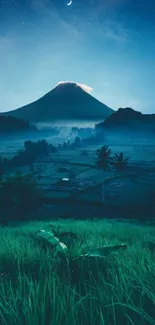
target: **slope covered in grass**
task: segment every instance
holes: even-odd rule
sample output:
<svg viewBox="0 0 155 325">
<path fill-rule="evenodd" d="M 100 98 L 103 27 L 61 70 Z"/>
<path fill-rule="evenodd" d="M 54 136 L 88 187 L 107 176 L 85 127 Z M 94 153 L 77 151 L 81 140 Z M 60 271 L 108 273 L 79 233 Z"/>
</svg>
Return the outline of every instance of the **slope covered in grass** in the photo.
<svg viewBox="0 0 155 325">
<path fill-rule="evenodd" d="M 35 234 L 37 230 L 42 229 L 50 231 L 51 227 L 49 222 L 32 222 L 16 227 L 0 229 L 0 323 L 7 325 L 70 325 L 84 325 L 141 324 L 154 324 L 155 314 L 155 253 L 147 248 L 143 242 L 155 240 L 155 227 L 139 226 L 111 221 L 82 221 L 60 220 L 60 222 L 52 221 L 52 225 L 62 224 L 63 230 L 74 231 L 80 239 L 69 245 L 69 265 L 63 259 L 54 260 L 51 248 L 44 245 L 37 239 Z M 87 247 L 100 247 L 107 244 L 116 244 L 125 242 L 129 247 L 124 251 L 120 251 L 105 258 L 74 259 Z"/>
</svg>

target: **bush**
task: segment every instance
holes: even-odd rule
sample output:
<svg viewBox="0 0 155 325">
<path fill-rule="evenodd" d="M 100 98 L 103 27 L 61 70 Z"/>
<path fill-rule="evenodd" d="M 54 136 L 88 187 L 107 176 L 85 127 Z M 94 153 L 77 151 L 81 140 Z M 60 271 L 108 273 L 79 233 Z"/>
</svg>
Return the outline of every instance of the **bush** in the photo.
<svg viewBox="0 0 155 325">
<path fill-rule="evenodd" d="M 36 159 L 44 155 L 48 155 L 49 152 L 55 152 L 55 147 L 51 145 L 49 146 L 46 140 L 40 140 L 36 142 L 34 142 L 30 140 L 24 142 L 24 149 L 22 149 L 18 150 L 17 154 L 11 159 L 5 158 L 1 159 L 0 166 L 0 172 L 1 170 L 1 165 L 3 168 L 18 167 L 26 165 L 31 165 L 34 161 L 35 163 Z"/>
<path fill-rule="evenodd" d="M 9 219 L 22 219 L 27 217 L 31 214 L 35 214 L 38 210 L 42 203 L 42 193 L 38 188 L 31 175 L 27 174 L 28 175 L 23 175 L 19 173 L 12 176 L 10 176 L 5 179 L 1 180 L 0 187 L 0 213 L 3 219 L 7 217 Z"/>
<path fill-rule="evenodd" d="M 46 140 L 40 140 L 36 142 L 33 142 L 30 140 L 26 141 L 25 141 L 24 145 L 25 151 L 26 153 L 34 155 L 36 158 L 42 155 L 47 155 L 49 151 L 48 150 L 48 144 Z"/>
</svg>

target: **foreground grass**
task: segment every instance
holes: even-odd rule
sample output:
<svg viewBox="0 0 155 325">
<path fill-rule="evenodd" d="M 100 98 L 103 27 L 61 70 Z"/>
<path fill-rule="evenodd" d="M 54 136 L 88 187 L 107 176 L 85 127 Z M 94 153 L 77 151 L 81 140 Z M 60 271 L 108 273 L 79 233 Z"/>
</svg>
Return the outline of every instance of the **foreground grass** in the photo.
<svg viewBox="0 0 155 325">
<path fill-rule="evenodd" d="M 70 248 L 69 255 L 69 268 L 64 261 L 54 261 L 50 247 L 45 247 L 40 245 L 33 236 L 34 232 L 40 229 L 49 230 L 49 222 L 31 222 L 16 228 L 0 228 L 0 324 L 9 325 L 84 325 L 103 325 L 130 324 L 139 325 L 155 324 L 155 253 L 150 251 L 146 248 L 141 247 L 143 242 L 155 239 L 155 228 L 138 226 L 122 223 L 103 221 L 78 221 L 60 220 L 51 224 L 62 224 L 64 230 L 73 230 L 79 235 L 82 246 L 78 243 L 73 243 Z M 114 244 L 123 242 L 128 244 L 128 250 L 112 255 L 107 258 L 87 260 L 73 260 L 80 250 L 85 247 L 98 247 L 107 244 Z"/>
</svg>

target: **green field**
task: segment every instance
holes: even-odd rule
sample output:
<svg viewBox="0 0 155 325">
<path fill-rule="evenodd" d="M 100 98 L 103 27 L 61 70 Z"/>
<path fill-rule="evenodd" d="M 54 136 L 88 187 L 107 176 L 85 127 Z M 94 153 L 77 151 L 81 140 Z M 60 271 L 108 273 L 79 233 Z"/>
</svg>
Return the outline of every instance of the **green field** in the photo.
<svg viewBox="0 0 155 325">
<path fill-rule="evenodd" d="M 155 228 L 150 226 L 139 226 L 125 222 L 103 221 L 88 221 L 58 220 L 51 223 L 62 226 L 62 230 L 73 231 L 79 236 L 79 241 L 68 244 L 69 252 L 69 265 L 62 259 L 54 260 L 51 248 L 42 246 L 40 242 L 35 240 L 35 232 L 40 229 L 50 230 L 50 222 L 31 222 L 26 224 L 14 225 L 9 228 L 1 228 L 0 245 L 0 325 L 7 325 L 74 325 L 97 325 L 142 324 L 147 325 L 154 324 L 155 314 L 155 265 L 154 261 L 155 251 L 148 248 L 147 243 L 155 240 Z M 119 244 L 122 243 L 127 244 L 127 249 L 111 255 L 107 257 L 80 259 L 73 260 L 86 247 L 99 247 L 109 244 Z"/>
</svg>

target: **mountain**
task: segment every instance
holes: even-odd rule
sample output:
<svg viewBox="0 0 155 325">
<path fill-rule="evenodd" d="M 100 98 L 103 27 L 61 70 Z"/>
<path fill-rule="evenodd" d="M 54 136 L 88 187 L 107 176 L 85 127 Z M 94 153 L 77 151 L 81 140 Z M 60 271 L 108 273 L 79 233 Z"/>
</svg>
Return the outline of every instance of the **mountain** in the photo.
<svg viewBox="0 0 155 325">
<path fill-rule="evenodd" d="M 97 124 L 96 126 L 96 130 L 100 130 L 107 131 L 116 132 L 125 134 L 126 133 L 133 133 L 133 132 L 137 134 L 140 133 L 146 134 L 151 133 L 155 134 L 155 114 L 143 114 L 140 112 L 136 111 L 131 108 L 127 107 L 128 108 L 120 108 L 110 116 L 103 122 Z"/>
<path fill-rule="evenodd" d="M 12 116 L 1 115 L 0 118 L 0 135 L 6 135 L 18 133 L 25 132 L 33 131 L 37 131 L 37 130 L 36 126 L 30 125 L 29 122 L 18 119 Z"/>
<path fill-rule="evenodd" d="M 59 83 L 53 90 L 49 92 L 39 99 L 27 105 L 12 111 L 5 112 L 5 114 L 35 122 L 46 122 L 55 119 L 98 119 L 102 118 L 103 119 L 107 117 L 113 113 L 112 109 L 102 103 L 82 89 L 82 87 L 76 83 L 70 82 Z"/>
</svg>

